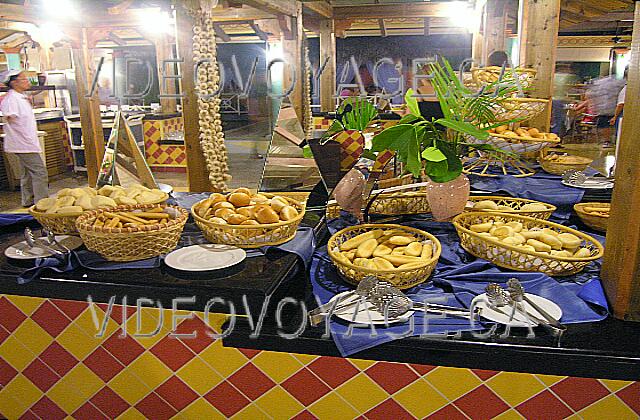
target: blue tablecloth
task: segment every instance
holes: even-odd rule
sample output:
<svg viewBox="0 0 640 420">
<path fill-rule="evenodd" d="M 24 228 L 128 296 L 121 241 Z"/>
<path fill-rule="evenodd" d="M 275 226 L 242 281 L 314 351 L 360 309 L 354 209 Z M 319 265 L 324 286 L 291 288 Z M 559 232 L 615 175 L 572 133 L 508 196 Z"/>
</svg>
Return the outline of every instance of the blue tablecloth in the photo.
<svg viewBox="0 0 640 420">
<path fill-rule="evenodd" d="M 539 170 L 535 175 L 529 177 L 519 178 L 511 176 L 500 175 L 495 177 L 482 177 L 475 175 L 469 175 L 472 189 L 507 194 L 514 197 L 535 200 L 552 204 L 558 208 L 552 217 L 559 221 L 568 219 L 573 209 L 573 205 L 581 201 L 585 192 L 583 189 L 565 186 L 561 182 L 562 176 L 548 174 Z"/>
<path fill-rule="evenodd" d="M 0 227 L 10 226 L 11 225 L 35 220 L 32 215 L 21 213 L 0 213 Z"/>
<path fill-rule="evenodd" d="M 563 310 L 562 323 L 573 323 L 603 320 L 608 315 L 608 308 L 599 278 L 600 262 L 594 262 L 578 275 L 554 279 L 542 273 L 511 272 L 496 267 L 487 261 L 473 257 L 460 247 L 458 237 L 451 223 L 414 220 L 405 224 L 431 232 L 441 241 L 442 253 L 431 281 L 422 284 L 406 291 L 413 300 L 439 303 L 468 308 L 473 298 L 482 293 L 489 282 L 504 283 L 511 277 L 519 278 L 527 292 L 542 296 L 556 302 Z M 442 318 L 417 312 L 414 316 L 414 328 L 411 332 L 409 323 L 376 329 L 374 336 L 370 328 L 354 328 L 332 319 L 329 325 L 331 335 L 342 355 L 347 356 L 383 343 L 407 336 L 426 334 L 442 334 L 484 329 L 490 324 L 472 323 L 466 319 Z M 353 288 L 341 280 L 323 247 L 317 250 L 312 261 L 310 276 L 314 293 L 319 303 L 325 303 L 337 293 Z"/>
</svg>

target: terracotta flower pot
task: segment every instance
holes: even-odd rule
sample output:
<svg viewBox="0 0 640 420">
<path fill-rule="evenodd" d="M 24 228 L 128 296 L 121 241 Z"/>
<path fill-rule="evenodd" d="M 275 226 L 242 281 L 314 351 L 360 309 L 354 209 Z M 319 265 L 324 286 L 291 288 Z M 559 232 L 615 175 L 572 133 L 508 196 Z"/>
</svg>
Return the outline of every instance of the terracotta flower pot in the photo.
<svg viewBox="0 0 640 420">
<path fill-rule="evenodd" d="M 433 218 L 438 221 L 446 221 L 463 212 L 470 195 L 470 184 L 468 179 L 463 173 L 459 177 L 451 181 L 444 183 L 429 182 L 427 189 L 427 199 L 432 212 Z"/>
</svg>

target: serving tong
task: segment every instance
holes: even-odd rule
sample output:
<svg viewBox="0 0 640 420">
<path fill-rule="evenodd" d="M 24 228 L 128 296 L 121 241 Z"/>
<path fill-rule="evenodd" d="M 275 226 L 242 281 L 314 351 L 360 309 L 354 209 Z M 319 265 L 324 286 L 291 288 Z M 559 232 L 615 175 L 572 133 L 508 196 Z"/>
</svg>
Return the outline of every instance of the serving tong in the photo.
<svg viewBox="0 0 640 420">
<path fill-rule="evenodd" d="M 577 185 L 609 185 L 614 181 L 614 177 L 608 177 L 588 176 L 581 171 L 573 170 L 567 170 L 562 176 L 562 180 L 567 183 Z"/>
</svg>

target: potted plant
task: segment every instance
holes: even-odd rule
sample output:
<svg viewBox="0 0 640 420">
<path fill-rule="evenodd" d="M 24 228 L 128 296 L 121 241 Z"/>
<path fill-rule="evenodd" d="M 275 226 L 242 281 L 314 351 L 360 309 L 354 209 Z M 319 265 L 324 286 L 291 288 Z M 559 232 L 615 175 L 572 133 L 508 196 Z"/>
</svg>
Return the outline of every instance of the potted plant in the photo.
<svg viewBox="0 0 640 420">
<path fill-rule="evenodd" d="M 515 89 L 514 85 L 501 80 L 475 94 L 462 84 L 447 61 L 443 59 L 443 63 L 431 63 L 432 84 L 442 110 L 443 118 L 427 119 L 422 116 L 412 88 L 407 91 L 404 99 L 409 113 L 404 115 L 397 125 L 387 128 L 373 138 L 371 152 L 378 153 L 388 150 L 395 152 L 398 159 L 405 164 L 405 169 L 417 178 L 424 174 L 431 180 L 426 194 L 435 220 L 446 220 L 463 211 L 468 199 L 470 190 L 468 178 L 462 173 L 463 166 L 461 156 L 470 149 L 489 151 L 500 151 L 489 144 L 472 144 L 465 141 L 467 135 L 482 140 L 489 138 L 488 130 L 506 123 L 497 122 L 493 110 L 497 103 L 511 96 Z"/>
</svg>

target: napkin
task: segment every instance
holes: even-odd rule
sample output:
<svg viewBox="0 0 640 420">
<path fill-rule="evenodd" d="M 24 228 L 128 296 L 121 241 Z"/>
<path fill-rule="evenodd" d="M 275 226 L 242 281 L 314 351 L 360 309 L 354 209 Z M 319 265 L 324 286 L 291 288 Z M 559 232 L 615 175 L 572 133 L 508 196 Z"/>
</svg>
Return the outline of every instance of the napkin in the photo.
<svg viewBox="0 0 640 420">
<path fill-rule="evenodd" d="M 3 227 L 21 223 L 36 220 L 32 216 L 28 214 L 14 213 L 0 213 L 0 227 Z"/>
</svg>

